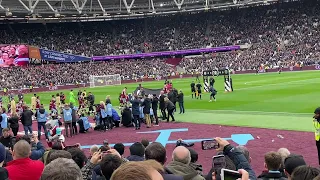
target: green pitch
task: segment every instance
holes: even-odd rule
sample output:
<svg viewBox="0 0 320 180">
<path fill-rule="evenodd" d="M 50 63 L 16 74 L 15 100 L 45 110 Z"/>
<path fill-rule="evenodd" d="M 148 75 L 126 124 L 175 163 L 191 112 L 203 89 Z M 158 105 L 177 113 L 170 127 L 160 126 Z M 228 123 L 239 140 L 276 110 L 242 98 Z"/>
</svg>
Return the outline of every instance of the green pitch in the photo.
<svg viewBox="0 0 320 180">
<path fill-rule="evenodd" d="M 199 123 L 228 125 L 279 129 L 283 129 L 303 131 L 313 131 L 312 118 L 314 109 L 320 105 L 319 97 L 320 87 L 320 71 L 306 71 L 302 72 L 285 72 L 281 74 L 275 73 L 234 75 L 232 76 L 234 85 L 234 92 L 230 93 L 224 93 L 224 86 L 223 77 L 217 77 L 215 87 L 218 91 L 216 102 L 209 102 L 209 93 L 202 94 L 202 100 L 191 99 L 190 84 L 193 79 L 173 79 L 173 86 L 183 91 L 185 95 L 185 103 L 186 113 L 181 115 L 177 113 L 176 116 L 177 121 Z M 127 87 L 129 92 L 133 92 L 139 83 L 134 83 L 117 86 L 90 88 L 86 88 L 87 92 L 92 92 L 95 96 L 97 104 L 101 100 L 105 101 L 106 96 L 110 94 L 113 106 L 118 106 L 118 97 L 123 88 Z M 38 93 L 43 104 L 49 104 L 52 95 L 58 92 L 50 92 Z M 143 82 L 142 85 L 147 88 L 162 88 L 164 80 L 152 82 Z M 32 95 L 30 94 L 25 96 L 25 100 L 29 103 Z M 63 92 L 67 95 L 68 101 L 69 90 Z M 78 90 L 74 90 L 76 95 Z M 176 111 L 179 112 L 178 106 Z"/>
</svg>

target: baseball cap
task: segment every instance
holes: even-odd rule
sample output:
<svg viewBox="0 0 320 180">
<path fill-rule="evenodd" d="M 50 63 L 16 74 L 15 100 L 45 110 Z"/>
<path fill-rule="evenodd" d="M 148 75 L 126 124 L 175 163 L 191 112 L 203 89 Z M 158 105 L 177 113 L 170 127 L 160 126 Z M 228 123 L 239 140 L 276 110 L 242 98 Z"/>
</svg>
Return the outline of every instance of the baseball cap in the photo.
<svg viewBox="0 0 320 180">
<path fill-rule="evenodd" d="M 303 165 L 306 165 L 306 163 L 304 159 L 303 160 L 303 156 L 294 154 L 290 154 L 286 159 L 285 157 L 284 163 L 284 167 L 287 173 L 289 173 L 291 175 L 295 168 Z"/>
<path fill-rule="evenodd" d="M 319 107 L 315 109 L 314 114 L 320 114 L 320 107 Z"/>
<path fill-rule="evenodd" d="M 5 147 L 1 142 L 0 145 L 0 163 L 3 162 L 6 158 L 6 151 Z"/>
</svg>

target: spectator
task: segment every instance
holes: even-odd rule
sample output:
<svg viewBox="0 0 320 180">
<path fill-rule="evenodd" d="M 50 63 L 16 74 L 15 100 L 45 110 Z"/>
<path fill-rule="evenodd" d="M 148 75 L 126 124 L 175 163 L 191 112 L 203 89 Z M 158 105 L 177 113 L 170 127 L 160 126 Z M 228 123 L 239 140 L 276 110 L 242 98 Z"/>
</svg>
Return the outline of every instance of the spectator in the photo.
<svg viewBox="0 0 320 180">
<path fill-rule="evenodd" d="M 56 159 L 51 162 L 45 167 L 40 180 L 81 180 L 83 179 L 80 168 L 77 165 L 73 160 L 66 158 L 59 158 L 57 159 Z"/>
<path fill-rule="evenodd" d="M 230 144 L 229 142 L 221 138 L 218 137 L 214 139 L 218 142 L 219 146 L 219 147 L 218 151 L 222 151 L 224 155 L 229 157 L 232 161 L 238 170 L 243 169 L 247 172 L 249 173 L 249 178 L 253 180 L 254 179 L 256 179 L 256 176 L 244 154 L 236 148 L 231 145 Z"/>
<path fill-rule="evenodd" d="M 132 144 L 129 149 L 130 151 L 130 156 L 129 156 L 126 158 L 130 161 L 144 161 L 144 159 L 145 147 L 139 142 L 135 142 L 137 143 Z"/>
<path fill-rule="evenodd" d="M 161 144 L 157 142 L 153 142 L 146 148 L 145 152 L 145 156 L 146 160 L 154 160 L 158 162 L 163 166 L 165 163 L 167 159 L 166 155 L 166 151 L 165 147 Z M 162 175 L 164 179 L 165 180 L 181 180 L 184 178 L 181 176 L 177 176 L 172 174 L 168 169 L 164 168 L 164 173 L 163 171 Z"/>
<path fill-rule="evenodd" d="M 281 155 L 282 163 L 281 162 L 280 172 L 284 174 L 284 160 L 290 155 L 290 151 L 286 148 L 280 148 L 277 152 Z"/>
<path fill-rule="evenodd" d="M 44 168 L 44 164 L 40 161 L 36 160 L 31 160 L 29 157 L 31 153 L 31 149 L 30 145 L 27 141 L 23 140 L 19 140 L 14 146 L 13 151 L 13 158 L 14 160 L 8 163 L 6 167 L 7 170 L 9 175 L 9 179 L 12 180 L 20 180 L 24 179 L 33 180 L 39 180 L 41 176 L 42 172 Z"/>
<path fill-rule="evenodd" d="M 2 131 L 3 129 L 8 127 L 8 122 L 7 118 L 8 119 L 5 108 L 1 108 L 0 123 L 1 121 L 0 126 L 0 136 L 2 136 Z"/>
<path fill-rule="evenodd" d="M 202 175 L 202 165 L 197 163 L 198 159 L 198 154 L 194 149 L 190 148 L 187 149 L 190 151 L 191 159 L 190 166 L 197 171 L 198 171 L 199 174 Z"/>
<path fill-rule="evenodd" d="M 173 174 L 183 176 L 184 180 L 191 180 L 189 179 L 196 180 L 204 180 L 205 178 L 198 174 L 198 172 L 190 166 L 191 158 L 190 152 L 186 147 L 182 146 L 179 146 L 175 148 L 172 155 L 172 161 L 166 166 L 168 170 L 172 172 Z"/>
<path fill-rule="evenodd" d="M 30 146 L 34 145 L 35 149 L 34 147 L 31 152 L 30 159 L 34 160 L 38 160 L 39 159 L 43 156 L 45 152 L 45 148 L 43 144 L 39 140 L 37 136 L 36 135 L 32 135 L 31 140 L 28 136 L 25 138 L 29 138 L 30 140 Z"/>
<path fill-rule="evenodd" d="M 291 180 L 310 180 L 315 178 L 320 174 L 320 170 L 318 168 L 314 168 L 310 166 L 302 165 L 304 166 L 300 166 L 294 169 L 294 171 L 293 171 L 291 176 Z"/>
<path fill-rule="evenodd" d="M 72 159 L 72 155 L 67 151 L 63 150 L 53 150 L 48 156 L 47 162 L 45 163 L 49 164 L 56 159 L 61 158 Z"/>
<path fill-rule="evenodd" d="M 287 179 L 291 179 L 291 175 L 292 173 L 295 169 L 296 168 L 300 166 L 306 165 L 306 163 L 301 155 L 290 154 L 284 161 L 284 169 L 285 169 L 284 171 L 286 175 L 289 178 Z"/>
<path fill-rule="evenodd" d="M 10 130 L 8 128 L 4 128 L 3 130 L 2 128 L 2 136 L 0 138 L 0 143 L 3 143 L 1 144 L 8 148 L 12 148 L 13 147 L 12 136 L 10 134 Z"/>
<path fill-rule="evenodd" d="M 101 169 L 101 171 L 103 175 L 106 179 L 110 179 L 112 175 L 112 174 L 122 163 L 123 162 L 119 156 L 111 154 L 104 155 L 100 163 Z"/>
<path fill-rule="evenodd" d="M 82 150 L 78 148 L 71 148 L 67 150 L 72 156 L 72 158 L 76 163 L 79 167 L 80 168 L 82 168 L 88 160 L 87 159 L 87 158 Z"/>
<path fill-rule="evenodd" d="M 2 180 L 6 180 L 8 177 L 8 171 L 4 168 L 3 167 L 4 163 L 6 159 L 6 151 L 5 146 L 3 146 L 0 142 L 0 179 Z"/>
<path fill-rule="evenodd" d="M 142 143 L 144 147 L 145 147 L 146 149 L 149 144 L 150 143 L 148 139 L 142 139 L 141 141 L 141 145 Z"/>
<path fill-rule="evenodd" d="M 237 146 L 236 149 L 243 154 L 249 163 L 251 163 L 251 159 L 250 154 L 248 150 L 245 146 Z"/>
<path fill-rule="evenodd" d="M 265 167 L 267 171 L 263 172 L 262 174 L 257 177 L 260 179 L 264 180 L 268 180 L 277 179 L 284 180 L 286 179 L 283 175 L 279 170 L 281 166 L 281 157 L 280 153 L 271 151 L 265 154 Z"/>
<path fill-rule="evenodd" d="M 18 133 L 19 128 L 19 124 L 18 122 L 20 117 L 18 116 L 16 112 L 13 112 L 11 116 L 8 120 L 8 121 L 10 125 L 10 129 L 11 127 L 14 136 L 16 137 Z"/>
<path fill-rule="evenodd" d="M 116 143 L 118 144 L 115 144 L 113 148 L 116 150 L 117 150 L 117 151 L 121 156 L 122 158 L 125 150 L 125 146 L 121 143 Z"/>
<path fill-rule="evenodd" d="M 27 107 L 26 106 L 21 116 L 21 122 L 22 122 L 25 133 L 25 135 L 28 135 L 28 131 L 31 135 L 33 133 L 32 128 L 32 117 L 34 113 Z"/>
<path fill-rule="evenodd" d="M 90 151 L 90 155 L 89 159 L 90 159 L 92 155 L 96 152 L 98 152 L 99 148 L 97 145 L 93 145 L 92 147 L 91 145 Z"/>
<path fill-rule="evenodd" d="M 121 166 L 116 170 L 114 172 L 112 175 L 111 180 L 147 180 L 154 179 L 161 180 L 163 179 L 160 173 L 159 174 L 159 169 L 163 169 L 161 165 L 155 161 L 149 160 L 147 161 L 153 161 L 151 162 L 144 161 L 140 162 L 130 162 L 126 163 Z"/>
</svg>

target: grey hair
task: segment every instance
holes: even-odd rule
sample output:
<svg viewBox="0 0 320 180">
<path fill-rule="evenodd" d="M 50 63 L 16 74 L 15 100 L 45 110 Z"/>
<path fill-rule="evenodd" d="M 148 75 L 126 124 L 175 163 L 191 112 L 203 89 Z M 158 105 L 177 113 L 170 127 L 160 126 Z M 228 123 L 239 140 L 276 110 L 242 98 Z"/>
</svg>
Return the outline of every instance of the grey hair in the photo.
<svg viewBox="0 0 320 180">
<path fill-rule="evenodd" d="M 281 165 L 281 167 L 284 167 L 284 160 L 291 154 L 289 150 L 286 148 L 280 148 L 280 150 L 279 148 L 277 152 L 281 155 L 282 162 Z"/>
<path fill-rule="evenodd" d="M 71 159 L 61 158 L 59 158 L 52 161 L 47 165 L 45 167 L 40 180 L 83 180 L 83 177 L 80 169 L 78 165 Z"/>
</svg>

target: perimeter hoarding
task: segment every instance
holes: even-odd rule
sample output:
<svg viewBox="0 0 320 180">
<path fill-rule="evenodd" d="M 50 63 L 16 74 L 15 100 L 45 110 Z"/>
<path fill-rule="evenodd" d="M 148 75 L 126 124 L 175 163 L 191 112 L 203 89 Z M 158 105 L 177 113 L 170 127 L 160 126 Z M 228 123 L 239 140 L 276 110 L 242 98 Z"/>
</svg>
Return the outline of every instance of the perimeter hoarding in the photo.
<svg viewBox="0 0 320 180">
<path fill-rule="evenodd" d="M 64 53 L 59 52 L 55 51 L 47 50 L 43 49 L 39 49 L 40 55 L 42 60 L 58 62 L 59 63 L 72 62 L 89 61 L 91 60 L 91 58 L 83 56 L 75 55 Z"/>
<path fill-rule="evenodd" d="M 223 47 L 208 48 L 194 49 L 185 50 L 171 51 L 158 52 L 146 53 L 136 54 L 124 55 L 104 56 L 98 56 L 92 57 L 92 60 L 96 60 L 94 61 L 101 60 L 107 60 L 126 59 L 144 58 L 153 57 L 168 56 L 183 55 L 187 55 L 201 53 L 211 53 L 225 51 L 239 50 L 240 48 L 240 46 L 225 46 Z"/>
</svg>

